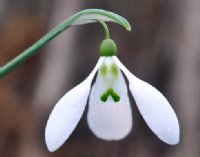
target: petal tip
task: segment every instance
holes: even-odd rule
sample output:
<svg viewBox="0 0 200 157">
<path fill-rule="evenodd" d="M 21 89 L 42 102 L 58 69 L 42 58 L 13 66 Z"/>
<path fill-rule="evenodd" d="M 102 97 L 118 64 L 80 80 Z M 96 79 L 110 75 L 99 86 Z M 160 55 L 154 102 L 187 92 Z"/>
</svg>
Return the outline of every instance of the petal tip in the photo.
<svg viewBox="0 0 200 157">
<path fill-rule="evenodd" d="M 57 148 L 57 146 L 56 148 L 54 143 L 56 142 L 53 142 L 52 138 L 50 138 L 48 134 L 45 132 L 45 141 L 47 148 L 50 152 L 54 152 Z"/>
<path fill-rule="evenodd" d="M 176 139 L 173 139 L 169 141 L 163 141 L 166 143 L 170 145 L 177 145 L 179 143 L 180 139 L 178 138 L 174 138 Z"/>
<path fill-rule="evenodd" d="M 172 140 L 167 143 L 170 145 L 175 145 L 179 144 L 180 140 L 180 138 L 179 133 L 177 136 L 172 139 L 170 139 Z"/>
<path fill-rule="evenodd" d="M 180 132 L 181 131 L 177 130 L 172 131 L 174 132 L 168 133 L 168 135 L 163 137 L 159 137 L 162 141 L 170 145 L 177 145 L 179 143 L 180 139 Z"/>
<path fill-rule="evenodd" d="M 50 152 L 54 152 L 55 151 L 59 148 L 60 148 L 60 146 L 65 142 L 61 142 L 63 141 L 58 139 L 60 139 L 57 135 L 56 137 L 52 130 L 54 129 L 50 128 L 48 121 L 47 124 L 46 128 L 45 129 L 45 141 L 47 148 Z"/>
<path fill-rule="evenodd" d="M 49 152 L 53 152 L 57 150 L 58 149 L 56 149 L 50 145 L 46 144 L 47 146 L 47 150 L 48 148 Z"/>
<path fill-rule="evenodd" d="M 45 140 L 47 148 L 50 152 L 54 152 L 56 149 L 52 143 L 48 142 L 48 141 L 47 137 Z"/>
</svg>

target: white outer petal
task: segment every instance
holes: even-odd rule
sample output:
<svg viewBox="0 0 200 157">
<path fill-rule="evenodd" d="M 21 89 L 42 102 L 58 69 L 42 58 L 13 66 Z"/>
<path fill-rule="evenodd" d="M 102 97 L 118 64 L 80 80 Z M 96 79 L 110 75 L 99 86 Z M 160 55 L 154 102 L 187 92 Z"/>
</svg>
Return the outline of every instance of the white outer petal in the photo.
<svg viewBox="0 0 200 157">
<path fill-rule="evenodd" d="M 176 115 L 174 111 L 167 100 L 166 99 L 159 91 L 152 86 L 136 77 L 126 69 L 126 67 L 119 61 L 117 57 L 113 57 L 115 61 L 117 64 L 125 74 L 127 76 L 129 83 L 129 87 L 139 109 L 139 110 L 147 124 L 156 135 L 163 141 L 169 144 L 173 145 L 178 143 L 179 142 L 180 134 L 180 130 L 178 120 Z"/>
<path fill-rule="evenodd" d="M 87 118 L 89 127 L 94 134 L 99 138 L 106 140 L 119 140 L 125 138 L 130 132 L 132 128 L 132 113 L 129 100 L 128 95 L 126 84 L 120 69 L 117 70 L 119 70 L 119 74 L 117 78 L 110 78 L 112 74 L 108 73 L 106 77 L 102 77 L 99 71 L 95 82 L 92 88 L 91 93 L 89 97 L 89 105 Z M 118 102 L 114 102 L 111 96 L 109 96 L 107 101 L 103 103 L 100 99 L 101 95 L 110 87 L 110 83 L 113 84 L 112 86 L 115 91 L 120 95 L 120 101 Z M 110 64 L 114 63 L 113 59 L 108 57 L 104 60 L 108 62 L 106 63 Z M 106 80 L 104 79 L 111 79 L 110 81 Z"/>
<path fill-rule="evenodd" d="M 73 131 L 78 123 L 84 111 L 87 101 L 90 90 L 91 83 L 94 76 L 96 72 L 102 63 L 105 57 L 101 57 L 93 70 L 87 78 L 81 83 L 72 89 L 63 96 L 55 106 L 47 122 L 46 128 L 45 131 L 45 138 L 46 144 L 50 152 L 51 151 L 52 152 L 56 150 L 66 141 Z"/>
</svg>

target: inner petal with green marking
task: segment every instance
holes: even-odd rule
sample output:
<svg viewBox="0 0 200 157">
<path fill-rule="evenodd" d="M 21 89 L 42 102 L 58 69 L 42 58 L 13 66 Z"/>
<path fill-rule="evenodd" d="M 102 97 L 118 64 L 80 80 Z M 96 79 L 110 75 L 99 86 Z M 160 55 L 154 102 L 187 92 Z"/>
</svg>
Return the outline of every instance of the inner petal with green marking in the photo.
<svg viewBox="0 0 200 157">
<path fill-rule="evenodd" d="M 114 101 L 115 102 L 119 102 L 120 100 L 120 96 L 112 89 L 114 88 L 109 88 L 106 92 L 102 94 L 101 99 L 101 101 L 106 102 L 109 96 L 111 96 Z"/>
<path fill-rule="evenodd" d="M 126 86 L 123 76 L 119 68 L 114 61 L 112 57 L 106 57 L 105 61 L 103 63 L 100 68 L 98 73 L 97 78 L 96 85 L 97 83 L 99 87 L 98 92 L 98 98 L 101 102 L 105 102 L 109 101 L 118 102 L 121 100 L 121 95 L 124 95 L 122 89 L 126 88 Z M 124 85 L 125 87 L 123 87 Z"/>
</svg>

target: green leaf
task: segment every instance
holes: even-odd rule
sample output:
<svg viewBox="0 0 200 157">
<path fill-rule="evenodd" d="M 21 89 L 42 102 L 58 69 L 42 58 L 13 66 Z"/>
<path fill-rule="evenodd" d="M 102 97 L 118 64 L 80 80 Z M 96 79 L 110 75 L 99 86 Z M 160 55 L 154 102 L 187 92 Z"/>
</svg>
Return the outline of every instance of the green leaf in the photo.
<svg viewBox="0 0 200 157">
<path fill-rule="evenodd" d="M 95 22 L 97 22 L 97 20 L 101 20 L 105 22 L 114 22 L 119 24 L 124 27 L 129 31 L 131 30 L 131 27 L 129 23 L 126 19 L 119 15 L 112 12 L 107 11 L 100 9 L 88 9 L 79 12 L 70 17 L 72 21 L 71 25 L 77 25 L 90 23 Z"/>
</svg>

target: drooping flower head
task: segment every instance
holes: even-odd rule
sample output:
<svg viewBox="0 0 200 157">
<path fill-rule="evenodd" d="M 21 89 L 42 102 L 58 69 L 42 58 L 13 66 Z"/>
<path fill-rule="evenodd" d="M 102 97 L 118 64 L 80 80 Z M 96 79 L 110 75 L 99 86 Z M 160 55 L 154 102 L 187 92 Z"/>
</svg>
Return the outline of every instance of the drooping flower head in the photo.
<svg viewBox="0 0 200 157">
<path fill-rule="evenodd" d="M 90 129 L 98 138 L 106 140 L 119 140 L 125 138 L 131 131 L 133 123 L 131 107 L 128 94 L 129 89 L 142 116 L 149 127 L 161 140 L 168 144 L 177 144 L 179 141 L 179 125 L 177 117 L 174 111 L 164 96 L 156 89 L 152 86 L 136 77 L 122 64 L 116 56 L 117 48 L 113 40 L 109 39 L 108 29 L 104 22 L 100 21 L 103 25 L 107 33 L 106 38 L 102 43 L 100 47 L 100 57 L 95 67 L 87 78 L 81 83 L 72 89 L 63 96 L 55 106 L 48 120 L 45 132 L 45 137 L 47 146 L 50 151 L 54 151 L 60 147 L 70 136 L 77 125 L 83 114 L 88 100 L 88 106 L 87 121 Z M 127 85 L 124 79 L 124 74 L 127 79 L 129 84 Z M 92 83 L 93 79 L 95 79 L 93 85 Z M 96 78 L 94 77 L 97 72 Z"/>
<path fill-rule="evenodd" d="M 58 25 L 34 44 L 2 67 L 0 67 L 0 76 L 1 78 L 36 53 L 39 49 L 43 47 L 50 41 L 72 25 L 77 25 L 95 22 L 99 22 L 103 25 L 106 34 L 106 38 L 102 43 L 100 47 L 100 57 L 95 67 L 86 79 L 68 92 L 58 101 L 48 119 L 45 131 L 45 139 L 49 151 L 54 151 L 60 147 L 70 136 L 81 118 L 85 109 L 88 98 L 89 99 L 87 119 L 90 130 L 99 138 L 106 140 L 119 140 L 124 138 L 128 135 L 132 128 L 133 123 L 131 107 L 128 95 L 128 89 L 131 93 L 142 116 L 149 127 L 161 140 L 168 144 L 177 144 L 179 141 L 180 132 L 178 120 L 174 111 L 166 99 L 157 89 L 133 75 L 119 60 L 116 56 L 117 48 L 113 40 L 110 39 L 107 25 L 103 22 L 107 21 L 116 22 L 130 31 L 131 27 L 128 21 L 119 15 L 114 13 L 99 9 L 87 9 L 76 13 Z M 127 77 L 128 85 L 126 83 L 123 76 Z M 94 84 L 91 83 L 94 79 Z M 97 72 L 96 78 L 94 77 Z"/>
</svg>

